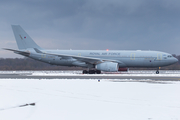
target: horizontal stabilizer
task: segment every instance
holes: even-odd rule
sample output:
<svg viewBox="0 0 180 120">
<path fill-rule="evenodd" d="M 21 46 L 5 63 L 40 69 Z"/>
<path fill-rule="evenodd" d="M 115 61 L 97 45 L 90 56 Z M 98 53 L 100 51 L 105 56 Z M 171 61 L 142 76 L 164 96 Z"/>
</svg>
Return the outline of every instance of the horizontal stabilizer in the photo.
<svg viewBox="0 0 180 120">
<path fill-rule="evenodd" d="M 14 53 L 19 54 L 25 56 L 29 56 L 30 54 L 30 52 L 23 51 L 11 49 L 7 48 L 2 48 L 5 50 L 13 51 Z"/>
</svg>

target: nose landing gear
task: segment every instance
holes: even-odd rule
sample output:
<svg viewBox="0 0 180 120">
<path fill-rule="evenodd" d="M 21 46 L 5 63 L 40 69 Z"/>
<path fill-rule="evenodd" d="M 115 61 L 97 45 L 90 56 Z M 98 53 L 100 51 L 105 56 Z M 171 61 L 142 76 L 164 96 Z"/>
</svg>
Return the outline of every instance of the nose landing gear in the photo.
<svg viewBox="0 0 180 120">
<path fill-rule="evenodd" d="M 159 71 L 161 67 L 159 67 L 156 72 L 156 74 L 159 74 Z"/>
</svg>

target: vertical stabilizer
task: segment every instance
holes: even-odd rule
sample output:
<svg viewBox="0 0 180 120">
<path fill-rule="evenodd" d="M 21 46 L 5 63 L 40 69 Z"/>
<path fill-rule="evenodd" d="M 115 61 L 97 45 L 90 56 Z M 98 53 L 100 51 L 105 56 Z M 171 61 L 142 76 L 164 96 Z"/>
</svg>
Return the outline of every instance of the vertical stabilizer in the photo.
<svg viewBox="0 0 180 120">
<path fill-rule="evenodd" d="M 21 27 L 20 25 L 12 25 L 13 32 L 17 43 L 19 49 L 36 48 L 41 49 L 32 39 Z"/>
</svg>

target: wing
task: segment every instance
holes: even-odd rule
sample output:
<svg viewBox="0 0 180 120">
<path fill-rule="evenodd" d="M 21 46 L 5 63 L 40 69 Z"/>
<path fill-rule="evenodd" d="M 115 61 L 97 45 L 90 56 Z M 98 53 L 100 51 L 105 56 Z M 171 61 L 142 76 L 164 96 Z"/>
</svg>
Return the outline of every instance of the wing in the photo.
<svg viewBox="0 0 180 120">
<path fill-rule="evenodd" d="M 69 55 L 61 54 L 47 53 L 41 51 L 36 48 L 33 49 L 38 53 L 46 54 L 51 55 L 57 56 L 62 58 L 67 59 L 73 58 L 79 61 L 84 62 L 91 64 L 97 64 L 105 62 L 109 61 L 107 62 L 115 62 L 120 64 L 123 63 L 117 60 L 113 60 L 105 59 L 96 58 L 92 57 L 94 58 L 90 57 L 79 56 Z"/>
</svg>

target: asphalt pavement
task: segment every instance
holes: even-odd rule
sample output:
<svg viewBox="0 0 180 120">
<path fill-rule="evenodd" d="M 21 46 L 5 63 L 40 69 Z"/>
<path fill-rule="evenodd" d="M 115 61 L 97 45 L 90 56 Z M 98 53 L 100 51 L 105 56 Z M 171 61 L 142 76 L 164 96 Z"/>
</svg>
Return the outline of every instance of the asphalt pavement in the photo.
<svg viewBox="0 0 180 120">
<path fill-rule="evenodd" d="M 73 75 L 32 75 L 31 73 L 25 74 L 9 74 L 5 73 L 7 74 L 0 74 L 0 79 L 126 79 L 131 80 L 129 79 L 136 80 L 142 80 L 146 79 L 153 80 L 170 81 L 180 81 L 180 76 L 163 76 L 159 75 L 158 77 L 158 75 L 154 76 L 150 75 L 151 76 L 137 75 L 139 76 L 133 75 L 114 75 L 114 77 L 111 73 L 111 75 L 106 74 L 108 75 L 96 75 L 98 74 L 92 75 L 94 74 L 90 75 L 82 75 L 84 74 L 75 75 L 71 74 Z"/>
</svg>

